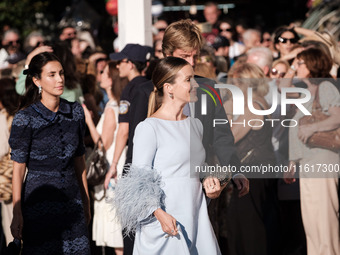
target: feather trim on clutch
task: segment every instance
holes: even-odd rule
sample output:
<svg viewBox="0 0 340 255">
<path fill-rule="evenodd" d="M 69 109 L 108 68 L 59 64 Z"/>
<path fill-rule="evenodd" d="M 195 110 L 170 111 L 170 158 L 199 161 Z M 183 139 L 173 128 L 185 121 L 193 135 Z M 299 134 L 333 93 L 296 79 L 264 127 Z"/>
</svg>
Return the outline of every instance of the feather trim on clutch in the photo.
<svg viewBox="0 0 340 255">
<path fill-rule="evenodd" d="M 154 211 L 159 208 L 165 208 L 164 204 L 165 196 L 164 192 L 161 187 L 161 175 L 154 169 L 150 167 L 138 167 L 131 165 L 129 171 L 118 180 L 115 186 L 114 195 L 110 202 L 112 202 L 116 212 L 117 217 L 120 222 L 123 229 L 125 229 L 126 234 L 136 231 L 136 227 L 151 216 Z"/>
</svg>

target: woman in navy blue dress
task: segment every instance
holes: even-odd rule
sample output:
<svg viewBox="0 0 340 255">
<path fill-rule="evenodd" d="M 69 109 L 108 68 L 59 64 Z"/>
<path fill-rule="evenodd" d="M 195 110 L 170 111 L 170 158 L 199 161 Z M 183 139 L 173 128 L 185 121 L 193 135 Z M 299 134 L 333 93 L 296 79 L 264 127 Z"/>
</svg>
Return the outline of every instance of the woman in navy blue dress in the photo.
<svg viewBox="0 0 340 255">
<path fill-rule="evenodd" d="M 13 120 L 9 142 L 12 150 L 11 157 L 14 162 L 13 175 L 13 220 L 11 226 L 11 231 L 14 237 L 23 240 L 23 254 L 79 254 L 84 255 L 90 253 L 87 226 L 90 217 L 89 200 L 87 187 L 83 138 L 85 122 L 83 109 L 79 103 L 72 103 L 60 98 L 64 88 L 64 71 L 57 57 L 50 53 L 45 52 L 35 56 L 31 61 L 27 70 L 26 87 L 26 93 L 21 103 L 20 108 Z M 26 166 L 28 175 L 25 176 Z"/>
</svg>

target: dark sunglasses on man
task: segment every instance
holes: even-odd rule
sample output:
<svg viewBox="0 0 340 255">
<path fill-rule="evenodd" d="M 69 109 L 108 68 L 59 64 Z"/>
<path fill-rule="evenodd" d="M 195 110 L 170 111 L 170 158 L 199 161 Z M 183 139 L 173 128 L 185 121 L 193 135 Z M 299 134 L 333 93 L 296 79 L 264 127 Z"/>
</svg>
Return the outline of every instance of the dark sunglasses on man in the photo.
<svg viewBox="0 0 340 255">
<path fill-rule="evenodd" d="M 5 45 L 8 46 L 12 46 L 16 44 L 20 44 L 20 40 L 16 40 L 14 41 L 7 41 L 9 42 Z"/>
<path fill-rule="evenodd" d="M 280 37 L 279 36 L 278 41 L 284 44 L 286 44 L 288 41 L 292 44 L 294 44 L 298 42 L 298 39 L 296 38 L 288 38 Z"/>
</svg>

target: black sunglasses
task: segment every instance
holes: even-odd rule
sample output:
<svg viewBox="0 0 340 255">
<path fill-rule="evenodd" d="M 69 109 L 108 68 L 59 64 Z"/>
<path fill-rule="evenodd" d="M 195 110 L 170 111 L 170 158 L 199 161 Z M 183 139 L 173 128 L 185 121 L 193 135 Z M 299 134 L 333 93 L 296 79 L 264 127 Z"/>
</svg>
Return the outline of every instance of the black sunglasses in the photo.
<svg viewBox="0 0 340 255">
<path fill-rule="evenodd" d="M 7 45 L 10 46 L 12 46 L 15 42 L 15 44 L 19 44 L 20 42 L 20 40 L 17 40 L 13 41 L 9 41 Z"/>
<path fill-rule="evenodd" d="M 284 44 L 285 44 L 289 41 L 290 43 L 294 44 L 298 42 L 298 39 L 294 38 L 289 38 L 279 37 L 278 40 L 280 42 Z"/>
<path fill-rule="evenodd" d="M 226 28 L 228 29 L 219 29 L 219 32 L 224 32 L 222 31 L 227 32 L 232 32 L 232 29 L 230 28 Z"/>
</svg>

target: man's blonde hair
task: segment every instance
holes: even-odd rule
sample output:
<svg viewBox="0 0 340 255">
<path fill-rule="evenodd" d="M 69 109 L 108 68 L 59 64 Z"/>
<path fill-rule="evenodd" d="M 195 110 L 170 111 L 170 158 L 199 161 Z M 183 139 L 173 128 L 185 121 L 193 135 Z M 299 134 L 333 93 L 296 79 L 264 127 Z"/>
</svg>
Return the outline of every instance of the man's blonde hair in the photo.
<svg viewBox="0 0 340 255">
<path fill-rule="evenodd" d="M 203 39 L 201 33 L 199 29 L 189 18 L 185 20 L 181 20 L 170 24 L 165 31 L 163 39 L 162 50 L 164 56 L 171 56 L 176 49 L 180 49 L 186 51 L 197 50 L 198 54 L 203 44 Z"/>
</svg>

